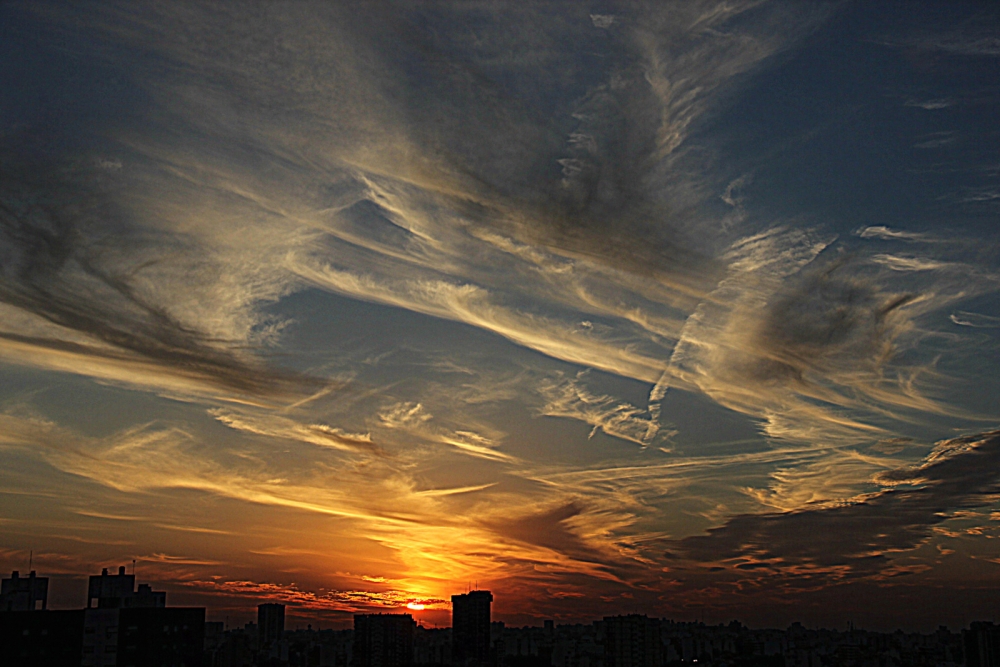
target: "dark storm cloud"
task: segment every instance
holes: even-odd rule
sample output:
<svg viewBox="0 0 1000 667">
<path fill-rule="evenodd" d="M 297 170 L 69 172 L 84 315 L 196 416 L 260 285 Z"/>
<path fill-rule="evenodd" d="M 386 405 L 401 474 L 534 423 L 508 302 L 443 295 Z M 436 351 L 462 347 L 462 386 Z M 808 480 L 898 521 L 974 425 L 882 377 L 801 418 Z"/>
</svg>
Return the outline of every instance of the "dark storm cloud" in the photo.
<svg viewBox="0 0 1000 667">
<path fill-rule="evenodd" d="M 846 566 L 855 571 L 868 572 L 886 567 L 893 553 L 913 550 L 929 537 L 932 527 L 947 520 L 953 511 L 981 506 L 997 499 L 1000 489 L 1000 430 L 941 441 L 920 465 L 888 471 L 877 476 L 874 480 L 888 488 L 840 503 L 788 512 L 736 516 L 704 535 L 690 537 L 674 542 L 668 555 L 703 563 L 722 563 L 735 568 L 765 567 L 775 570 L 805 566 L 828 568 Z"/>
</svg>

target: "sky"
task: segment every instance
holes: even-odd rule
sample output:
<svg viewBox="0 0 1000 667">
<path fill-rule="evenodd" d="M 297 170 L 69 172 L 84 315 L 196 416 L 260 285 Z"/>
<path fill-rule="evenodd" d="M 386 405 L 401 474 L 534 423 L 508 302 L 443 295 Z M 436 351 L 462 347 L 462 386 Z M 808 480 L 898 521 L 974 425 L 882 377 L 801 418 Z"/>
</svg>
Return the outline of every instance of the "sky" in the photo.
<svg viewBox="0 0 1000 667">
<path fill-rule="evenodd" d="M 995 618 L 1000 600 L 1000 128 L 1000 5 L 982 2 L 827 2 L 742 0 L 518 2 L 57 2 L 13 0 L 0 6 L 0 568 L 51 576 L 51 606 L 81 607 L 86 575 L 135 562 L 138 578 L 168 592 L 169 604 L 207 605 L 210 620 L 250 619 L 261 601 L 285 601 L 293 619 L 346 628 L 354 613 L 407 610 L 427 626 L 448 626 L 451 595 L 477 587 L 494 591 L 494 618 L 513 624 L 584 621 L 620 613 L 769 625 L 930 629 Z"/>
</svg>

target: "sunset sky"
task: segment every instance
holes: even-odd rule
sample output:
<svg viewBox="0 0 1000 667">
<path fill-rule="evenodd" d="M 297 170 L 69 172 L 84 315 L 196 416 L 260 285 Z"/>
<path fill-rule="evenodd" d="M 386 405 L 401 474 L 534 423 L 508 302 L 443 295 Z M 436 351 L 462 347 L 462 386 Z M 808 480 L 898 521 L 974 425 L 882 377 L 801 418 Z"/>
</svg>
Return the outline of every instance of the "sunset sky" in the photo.
<svg viewBox="0 0 1000 667">
<path fill-rule="evenodd" d="M 137 561 L 138 578 L 168 592 L 168 604 L 207 605 L 209 620 L 249 619 L 261 601 L 286 601 L 292 619 L 346 627 L 355 611 L 403 611 L 412 602 L 418 622 L 449 625 L 450 596 L 476 586 L 494 591 L 494 618 L 514 624 L 583 621 L 621 612 L 721 622 L 929 629 L 995 618 L 1000 611 L 1000 148 L 1000 4 L 983 2 L 638 1 L 504 2 L 11 2 L 0 3 L 0 566 L 52 577 L 50 607 L 82 607 L 85 575 Z"/>
</svg>

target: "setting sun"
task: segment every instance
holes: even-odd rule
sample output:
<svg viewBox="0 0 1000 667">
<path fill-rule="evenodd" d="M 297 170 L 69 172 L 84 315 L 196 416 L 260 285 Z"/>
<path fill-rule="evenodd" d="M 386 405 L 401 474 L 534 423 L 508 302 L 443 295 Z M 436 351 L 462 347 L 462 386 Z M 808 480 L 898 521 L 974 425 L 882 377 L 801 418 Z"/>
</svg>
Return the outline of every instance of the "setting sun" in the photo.
<svg viewBox="0 0 1000 667">
<path fill-rule="evenodd" d="M 406 608 L 417 611 L 425 610 L 425 606 L 426 605 L 412 602 L 406 605 Z"/>
</svg>

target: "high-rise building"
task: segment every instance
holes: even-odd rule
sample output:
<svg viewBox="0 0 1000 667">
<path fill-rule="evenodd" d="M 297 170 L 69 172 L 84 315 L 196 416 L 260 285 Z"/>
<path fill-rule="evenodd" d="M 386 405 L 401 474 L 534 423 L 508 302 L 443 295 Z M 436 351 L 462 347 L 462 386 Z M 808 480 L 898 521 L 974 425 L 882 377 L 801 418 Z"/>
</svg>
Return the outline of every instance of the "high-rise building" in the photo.
<svg viewBox="0 0 1000 667">
<path fill-rule="evenodd" d="M 18 571 L 13 571 L 11 578 L 1 580 L 0 585 L 0 611 L 23 611 L 46 610 L 47 603 L 48 577 L 37 577 L 35 571 L 31 570 L 27 578 L 20 577 Z"/>
<path fill-rule="evenodd" d="M 991 622 L 973 622 L 968 630 L 963 630 L 963 639 L 965 658 L 965 666 L 970 667 L 1000 667 L 1000 626 L 996 626 Z"/>
<path fill-rule="evenodd" d="M 84 613 L 83 658 L 81 664 L 85 667 L 109 667 L 125 663 L 119 662 L 120 632 L 123 622 L 121 611 L 135 609 L 166 609 L 166 592 L 153 591 L 147 583 L 135 588 L 135 575 L 125 574 L 125 567 L 120 567 L 117 574 L 110 574 L 105 567 L 100 575 L 89 576 L 87 607 Z M 171 610 L 165 617 L 177 614 L 176 610 Z M 202 618 L 205 612 L 201 609 Z"/>
<path fill-rule="evenodd" d="M 414 642 L 415 622 L 410 614 L 359 614 L 354 616 L 354 642 L 352 662 L 354 667 L 412 667 L 414 656 Z"/>
<path fill-rule="evenodd" d="M 604 667 L 656 667 L 662 663 L 663 645 L 660 636 L 660 627 L 658 619 L 652 619 L 644 615 L 632 614 L 624 616 L 605 617 L 603 621 L 605 654 Z"/>
<path fill-rule="evenodd" d="M 117 574 L 110 574 L 106 568 L 100 574 L 89 577 L 87 607 L 84 611 L 82 658 L 82 667 L 109 667 L 120 666 L 194 664 L 193 660 L 200 657 L 203 646 L 205 608 L 166 608 L 166 592 L 153 590 L 149 584 L 135 585 L 135 575 L 126 575 L 124 567 L 120 567 Z"/>
<path fill-rule="evenodd" d="M 205 608 L 183 608 L 134 607 L 118 610 L 119 619 L 116 667 L 161 667 L 187 665 L 202 665 L 204 649 L 205 619 Z"/>
<path fill-rule="evenodd" d="M 7 602 L 11 611 L 0 611 L 0 665 L 12 667 L 160 667 L 201 664 L 204 648 L 205 608 L 165 608 L 165 592 L 156 592 L 145 584 L 134 590 L 134 575 L 126 575 L 122 567 L 116 575 L 111 575 L 105 569 L 101 575 L 90 577 L 87 608 L 69 611 L 39 611 L 46 608 L 48 580 L 32 573 L 25 579 L 16 572 L 0 584 L 0 601 Z"/>
<path fill-rule="evenodd" d="M 485 667 L 491 664 L 491 651 L 490 632 L 492 592 L 484 590 L 476 590 L 468 593 L 452 596 L 452 654 L 453 664 L 457 667 Z"/>
<path fill-rule="evenodd" d="M 47 611 L 43 613 L 27 613 L 23 611 L 0 611 L 0 665 L 7 667 L 79 667 L 81 663 L 84 610 Z"/>
<path fill-rule="evenodd" d="M 84 667 L 152 667 L 201 664 L 204 642 L 205 608 L 163 607 L 120 607 L 122 608 L 83 609 L 82 660 L 79 653 L 75 664 Z"/>
<path fill-rule="evenodd" d="M 123 565 L 116 576 L 109 574 L 107 568 L 103 569 L 101 575 L 92 575 L 89 579 L 87 609 L 145 608 L 162 608 L 166 606 L 166 593 L 162 591 L 153 591 L 148 584 L 140 584 L 136 591 L 135 586 L 135 575 L 127 575 Z"/>
<path fill-rule="evenodd" d="M 284 635 L 285 613 L 285 605 L 272 603 L 258 605 L 258 623 L 257 627 L 258 637 L 258 651 L 269 651 L 271 647 L 281 641 Z"/>
</svg>

